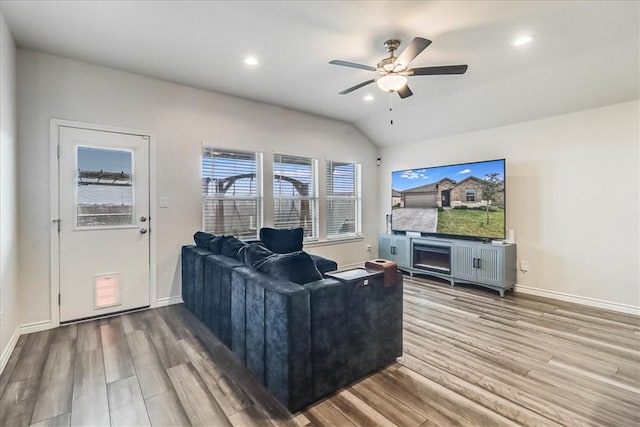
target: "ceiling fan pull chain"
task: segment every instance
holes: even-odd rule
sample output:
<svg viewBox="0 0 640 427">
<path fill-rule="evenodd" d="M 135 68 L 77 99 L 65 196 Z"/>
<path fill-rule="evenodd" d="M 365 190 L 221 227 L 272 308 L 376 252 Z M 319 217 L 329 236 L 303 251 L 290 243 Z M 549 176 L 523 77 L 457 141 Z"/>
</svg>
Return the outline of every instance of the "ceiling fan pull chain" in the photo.
<svg viewBox="0 0 640 427">
<path fill-rule="evenodd" d="M 390 102 L 390 106 L 389 110 L 390 114 L 390 125 L 393 125 L 393 106 L 392 108 L 393 100 L 393 93 L 395 92 L 389 92 Z"/>
</svg>

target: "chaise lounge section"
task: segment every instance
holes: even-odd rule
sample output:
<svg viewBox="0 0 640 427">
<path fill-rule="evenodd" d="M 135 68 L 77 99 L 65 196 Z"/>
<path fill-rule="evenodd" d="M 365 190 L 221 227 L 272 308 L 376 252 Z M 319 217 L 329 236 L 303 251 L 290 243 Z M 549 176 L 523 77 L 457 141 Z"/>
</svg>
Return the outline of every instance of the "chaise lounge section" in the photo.
<svg viewBox="0 0 640 427">
<path fill-rule="evenodd" d="M 343 282 L 330 278 L 323 278 L 310 255 L 300 251 L 287 254 L 273 254 L 260 243 L 238 244 L 228 237 L 221 239 L 227 242 L 217 246 L 201 236 L 195 240 L 197 245 L 185 245 L 182 249 L 183 298 L 187 307 L 215 334 L 276 398 L 292 411 L 296 411 L 327 395 L 392 362 L 402 354 L 402 275 L 398 272 L 398 285 L 385 288 L 382 275 L 373 277 L 365 287 L 363 282 Z M 313 272 L 282 271 L 287 270 L 313 269 Z"/>
</svg>

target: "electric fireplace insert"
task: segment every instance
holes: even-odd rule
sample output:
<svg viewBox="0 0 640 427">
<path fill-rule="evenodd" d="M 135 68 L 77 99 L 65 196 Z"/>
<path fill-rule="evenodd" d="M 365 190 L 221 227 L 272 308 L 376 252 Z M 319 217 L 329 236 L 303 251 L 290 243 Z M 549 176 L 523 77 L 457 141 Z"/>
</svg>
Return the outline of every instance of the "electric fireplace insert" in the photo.
<svg viewBox="0 0 640 427">
<path fill-rule="evenodd" d="M 449 246 L 434 245 L 428 244 L 413 244 L 413 268 L 418 269 L 445 274 L 451 274 L 451 247 Z"/>
</svg>

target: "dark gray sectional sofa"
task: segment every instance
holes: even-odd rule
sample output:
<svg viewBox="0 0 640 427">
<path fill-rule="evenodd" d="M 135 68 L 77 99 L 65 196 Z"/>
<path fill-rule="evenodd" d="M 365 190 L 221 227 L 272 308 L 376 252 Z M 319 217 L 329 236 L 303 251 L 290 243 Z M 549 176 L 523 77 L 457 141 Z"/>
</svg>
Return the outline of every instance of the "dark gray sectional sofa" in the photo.
<svg viewBox="0 0 640 427">
<path fill-rule="evenodd" d="M 234 257 L 217 254 L 206 248 L 189 245 L 182 248 L 182 292 L 186 306 L 242 361 L 276 398 L 292 411 L 296 411 L 325 396 L 394 361 L 402 352 L 402 276 L 399 272 L 399 286 L 384 287 L 382 275 L 374 277 L 366 287 L 363 282 L 348 283 L 329 278 L 299 284 L 266 274 L 245 264 L 243 249 Z"/>
</svg>

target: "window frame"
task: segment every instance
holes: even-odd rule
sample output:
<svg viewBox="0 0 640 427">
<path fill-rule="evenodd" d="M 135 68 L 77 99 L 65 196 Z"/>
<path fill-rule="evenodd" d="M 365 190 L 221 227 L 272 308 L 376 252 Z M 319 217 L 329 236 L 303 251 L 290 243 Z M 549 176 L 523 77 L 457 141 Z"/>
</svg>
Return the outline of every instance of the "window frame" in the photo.
<svg viewBox="0 0 640 427">
<path fill-rule="evenodd" d="M 305 229 L 304 241 L 311 242 L 318 241 L 320 233 L 319 226 L 319 205 L 318 160 L 314 158 L 305 156 L 284 153 L 274 152 L 272 157 L 273 183 L 272 199 L 273 207 L 273 223 L 275 228 L 279 228 L 276 222 L 276 206 L 282 201 L 301 201 L 306 200 L 310 201 L 311 207 L 310 211 L 311 219 L 311 235 L 307 237 Z M 291 158 L 296 158 L 310 161 L 311 171 L 310 177 L 311 179 L 310 191 L 308 196 L 295 195 L 291 196 L 276 195 L 276 179 L 275 175 L 278 164 L 288 164 L 281 160 L 286 157 Z M 279 157 L 279 161 L 276 161 L 276 157 Z M 302 225 L 297 225 L 303 228 Z"/>
<path fill-rule="evenodd" d="M 225 200 L 246 201 L 248 200 L 256 202 L 255 229 L 255 235 L 247 235 L 235 236 L 241 239 L 257 239 L 259 234 L 260 229 L 264 223 L 263 163 L 263 153 L 256 151 L 251 151 L 217 147 L 215 146 L 202 144 L 200 163 L 201 169 L 200 177 L 201 181 L 201 223 L 203 231 L 208 231 L 206 225 L 205 201 Z M 255 196 L 221 195 L 209 195 L 204 193 L 204 180 L 211 177 L 206 177 L 203 165 L 205 157 L 215 158 L 215 155 L 204 156 L 207 151 L 212 154 L 219 152 L 240 155 L 238 156 L 251 155 L 255 156 Z M 215 216 L 211 215 L 212 221 L 215 221 Z M 250 226 L 249 230 L 254 229 Z"/>
<path fill-rule="evenodd" d="M 362 179 L 361 164 L 354 162 L 331 160 L 325 159 L 325 193 L 326 197 L 325 204 L 325 235 L 327 241 L 350 240 L 362 237 Z M 354 207 L 355 210 L 354 215 L 354 231 L 349 233 L 330 234 L 329 225 L 330 216 L 329 211 L 330 202 L 334 200 L 352 200 L 355 202 Z M 333 164 L 350 165 L 354 166 L 354 196 L 345 196 L 330 194 L 328 189 L 333 187 L 328 180 L 330 179 L 329 173 L 332 169 Z"/>
</svg>

